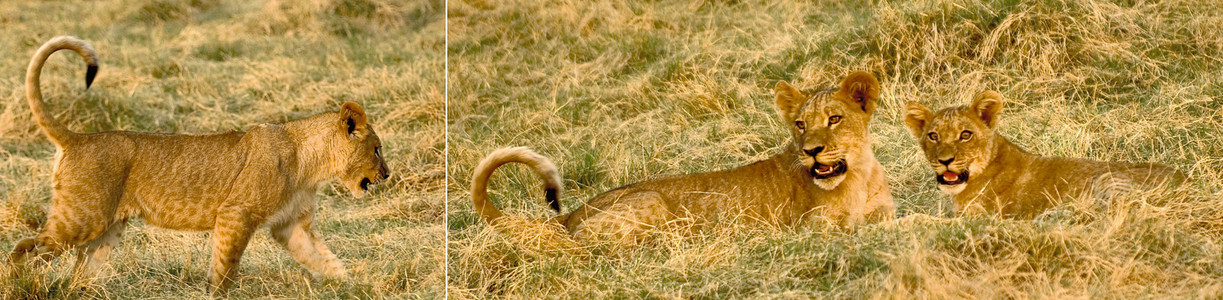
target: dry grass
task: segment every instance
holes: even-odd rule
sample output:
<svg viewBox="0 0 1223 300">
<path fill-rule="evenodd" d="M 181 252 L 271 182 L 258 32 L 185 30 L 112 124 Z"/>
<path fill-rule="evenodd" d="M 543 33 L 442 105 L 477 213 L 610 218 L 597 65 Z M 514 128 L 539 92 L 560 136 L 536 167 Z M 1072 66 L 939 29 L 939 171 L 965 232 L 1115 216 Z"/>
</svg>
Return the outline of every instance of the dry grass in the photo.
<svg viewBox="0 0 1223 300">
<path fill-rule="evenodd" d="M 91 90 L 82 90 L 83 67 L 78 57 L 63 53 L 53 56 L 44 72 L 43 88 L 53 112 L 75 131 L 126 130 L 193 133 L 248 129 L 259 123 L 281 122 L 335 109 L 346 100 L 364 104 L 382 138 L 393 179 L 366 199 L 353 199 L 342 187 L 327 188 L 320 194 L 315 227 L 350 270 L 351 281 L 319 283 L 264 234 L 258 234 L 243 259 L 240 278 L 231 295 L 236 298 L 436 298 L 442 296 L 443 222 L 443 80 L 444 22 L 442 1 L 353 0 L 284 1 L 184 0 L 104 1 L 81 2 L 7 1 L 0 8 L 0 55 L 0 95 L 7 95 L 0 108 L 0 247 L 7 253 L 18 239 L 35 235 L 49 205 L 53 146 L 38 130 L 25 102 L 24 69 L 35 49 L 51 37 L 70 33 L 92 42 L 101 56 L 101 71 Z M 71 282 L 71 256 L 66 256 L 47 269 L 16 279 L 0 269 L 0 298 L 203 298 L 209 259 L 208 234 L 157 229 L 137 220 L 109 261 L 115 275 L 102 282 Z"/>
<path fill-rule="evenodd" d="M 1223 74 L 1223 8 L 1210 1 L 948 1 L 883 2 L 669 1 L 658 2 L 582 1 L 453 1 L 449 2 L 450 112 L 449 295 L 458 298 L 637 298 L 815 298 L 1215 298 L 1223 296 L 1223 211 L 1219 201 L 1223 162 Z M 661 231 L 651 244 L 617 255 L 592 255 L 586 251 L 555 251 L 539 244 L 519 245 L 551 230 L 526 227 L 507 233 L 493 231 L 472 212 L 467 187 L 473 166 L 489 151 L 506 146 L 530 146 L 559 164 L 566 181 L 565 207 L 571 209 L 588 197 L 614 187 L 664 175 L 725 169 L 768 157 L 787 139 L 773 107 L 772 85 L 784 79 L 806 88 L 827 87 L 851 70 L 868 70 L 881 78 L 883 100 L 872 125 L 876 154 L 886 167 L 903 222 L 867 227 L 851 235 L 820 228 L 788 230 L 721 224 L 692 236 Z M 1196 180 L 1180 193 L 1148 193 L 1112 199 L 1113 209 L 1104 216 L 1068 203 L 1059 213 L 1034 221 L 951 217 L 949 198 L 939 195 L 902 120 L 903 103 L 914 100 L 935 108 L 959 104 L 987 87 L 1010 98 L 1001 131 L 1032 152 L 1053 155 L 1164 163 L 1184 171 Z M 539 181 L 523 167 L 499 170 L 489 192 L 501 206 L 521 216 L 546 217 Z"/>
</svg>

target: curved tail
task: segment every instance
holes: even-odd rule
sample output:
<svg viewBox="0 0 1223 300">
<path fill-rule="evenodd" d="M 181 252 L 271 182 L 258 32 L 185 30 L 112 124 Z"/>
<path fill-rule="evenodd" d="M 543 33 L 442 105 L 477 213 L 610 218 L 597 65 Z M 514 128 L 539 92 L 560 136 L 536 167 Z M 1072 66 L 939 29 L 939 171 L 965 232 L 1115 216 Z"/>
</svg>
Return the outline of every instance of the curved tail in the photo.
<svg viewBox="0 0 1223 300">
<path fill-rule="evenodd" d="M 70 36 L 59 36 L 48 41 L 38 50 L 31 60 L 27 70 L 26 84 L 27 98 L 35 119 L 43 130 L 53 142 L 61 146 L 79 134 L 69 130 L 62 124 L 55 120 L 53 115 L 47 111 L 40 88 L 40 81 L 41 69 L 50 55 L 56 51 L 66 49 L 73 50 L 84 59 L 87 65 L 86 82 L 86 89 L 90 86 L 97 73 L 98 67 L 98 55 L 91 45 L 81 39 Z"/>
<path fill-rule="evenodd" d="M 473 174 L 471 189 L 472 198 L 475 208 L 486 222 L 492 222 L 504 215 L 494 204 L 489 201 L 487 191 L 487 182 L 492 173 L 501 165 L 513 162 L 525 164 L 532 168 L 545 184 L 546 200 L 553 210 L 560 211 L 559 192 L 562 185 L 561 177 L 555 165 L 548 159 L 536 153 L 525 147 L 514 147 L 500 149 L 492 152 L 477 166 Z"/>
</svg>

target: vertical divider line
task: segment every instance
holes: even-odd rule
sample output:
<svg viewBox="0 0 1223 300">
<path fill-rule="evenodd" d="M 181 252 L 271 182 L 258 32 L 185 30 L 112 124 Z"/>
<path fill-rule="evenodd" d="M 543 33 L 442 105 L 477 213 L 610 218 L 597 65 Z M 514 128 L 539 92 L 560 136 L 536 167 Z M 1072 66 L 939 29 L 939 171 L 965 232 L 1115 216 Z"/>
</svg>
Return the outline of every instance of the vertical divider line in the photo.
<svg viewBox="0 0 1223 300">
<path fill-rule="evenodd" d="M 443 101 L 444 103 L 443 108 L 444 114 L 443 118 L 444 142 L 444 157 L 443 220 L 442 229 L 444 234 L 443 253 L 443 299 L 448 300 L 449 274 L 449 232 L 448 228 L 449 204 L 450 171 L 449 142 L 449 61 L 448 57 L 449 51 L 449 12 L 448 7 L 449 1 L 447 0 L 443 4 L 444 24 L 444 51 L 443 56 L 444 64 L 443 85 L 444 83 Z"/>
</svg>

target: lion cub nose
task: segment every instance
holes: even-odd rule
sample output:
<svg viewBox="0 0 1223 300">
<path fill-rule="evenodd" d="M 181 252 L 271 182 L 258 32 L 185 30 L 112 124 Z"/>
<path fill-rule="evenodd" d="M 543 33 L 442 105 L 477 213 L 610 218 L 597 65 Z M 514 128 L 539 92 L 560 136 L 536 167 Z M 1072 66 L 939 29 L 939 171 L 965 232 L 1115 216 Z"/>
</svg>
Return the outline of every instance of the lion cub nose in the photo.
<svg viewBox="0 0 1223 300">
<path fill-rule="evenodd" d="M 825 147 L 822 146 L 811 149 L 804 149 L 803 151 L 808 155 L 813 157 L 824 150 Z"/>
<path fill-rule="evenodd" d="M 954 158 L 955 157 L 944 160 L 937 160 L 941 163 L 946 166 L 947 166 L 954 161 Z"/>
</svg>

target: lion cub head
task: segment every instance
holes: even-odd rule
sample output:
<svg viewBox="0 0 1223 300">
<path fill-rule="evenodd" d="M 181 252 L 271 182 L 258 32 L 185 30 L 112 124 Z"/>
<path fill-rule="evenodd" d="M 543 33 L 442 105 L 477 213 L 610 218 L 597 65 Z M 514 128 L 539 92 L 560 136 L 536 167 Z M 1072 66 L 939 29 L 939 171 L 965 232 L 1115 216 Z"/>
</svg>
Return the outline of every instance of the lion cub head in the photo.
<svg viewBox="0 0 1223 300">
<path fill-rule="evenodd" d="M 816 185 L 825 190 L 831 190 L 840 185 L 850 167 L 858 165 L 864 147 L 869 147 L 868 134 L 868 125 L 879 95 L 879 83 L 873 75 L 865 72 L 856 72 L 847 76 L 841 83 L 839 88 L 826 89 L 807 96 L 783 81 L 778 83 L 775 88 L 777 105 L 782 119 L 791 124 L 792 143 L 793 150 L 799 153 L 801 166 L 807 171 Z"/>
<path fill-rule="evenodd" d="M 995 128 L 998 122 L 998 117 L 1003 107 L 1003 98 L 996 91 L 986 91 L 977 95 L 970 105 L 945 108 L 934 113 L 919 103 L 908 102 L 905 118 L 906 126 L 916 138 L 928 161 L 935 171 L 935 177 L 941 190 L 953 195 L 963 191 L 969 178 L 975 174 L 980 174 L 988 165 L 995 153 Z"/>
<path fill-rule="evenodd" d="M 342 104 L 339 114 L 338 122 L 334 123 L 337 130 L 331 131 L 336 134 L 338 143 L 334 145 L 325 145 L 337 154 L 333 158 L 343 165 L 339 178 L 354 197 L 361 198 L 370 189 L 371 185 L 380 183 L 389 177 L 389 170 L 382 155 L 380 139 L 369 124 L 365 112 L 361 106 L 352 102 Z"/>
</svg>

